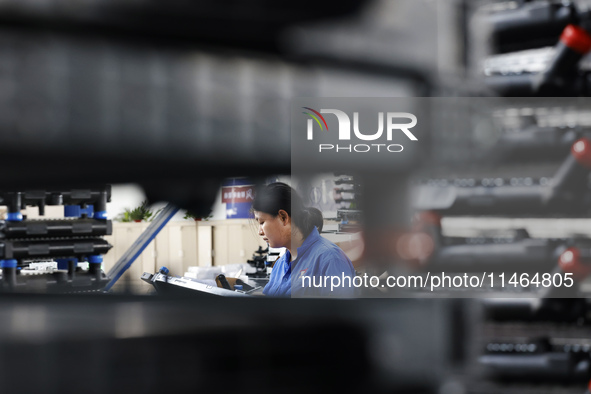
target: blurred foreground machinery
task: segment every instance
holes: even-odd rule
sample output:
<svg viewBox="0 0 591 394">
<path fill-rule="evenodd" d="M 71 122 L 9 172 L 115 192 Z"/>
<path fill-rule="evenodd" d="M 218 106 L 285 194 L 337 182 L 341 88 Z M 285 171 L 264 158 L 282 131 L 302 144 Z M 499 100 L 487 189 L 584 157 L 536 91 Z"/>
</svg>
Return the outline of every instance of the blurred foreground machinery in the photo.
<svg viewBox="0 0 591 394">
<path fill-rule="evenodd" d="M 485 320 L 480 338 L 477 342 L 481 352 L 478 370 L 480 375 L 485 378 L 474 387 L 486 388 L 481 392 L 505 392 L 516 393 L 522 390 L 534 390 L 538 392 L 551 392 L 558 389 L 570 393 L 584 392 L 591 375 L 591 356 L 588 332 L 590 312 L 589 298 L 553 299 L 533 299 L 523 298 L 521 299 L 490 299 L 485 302 Z"/>
<path fill-rule="evenodd" d="M 569 1 L 536 0 L 508 3 L 492 3 L 481 7 L 475 17 L 490 33 L 492 56 L 484 62 L 485 79 L 488 86 L 500 95 L 517 97 L 534 96 L 587 96 L 591 93 L 588 62 L 585 57 L 591 49 L 591 18 L 590 3 L 586 1 Z"/>
<path fill-rule="evenodd" d="M 436 7 L 431 4 L 392 6 L 393 2 L 379 2 L 373 9 L 363 0 L 298 2 L 254 1 L 120 1 L 98 0 L 77 4 L 67 0 L 54 0 L 45 3 L 10 1 L 0 5 L 0 167 L 14 170 L 3 172 L 0 181 L 4 190 L 66 190 L 92 183 L 139 183 L 151 201 L 164 200 L 198 215 L 207 215 L 223 178 L 234 176 L 264 177 L 290 173 L 289 103 L 293 97 L 342 96 L 394 97 L 431 95 L 433 84 L 431 75 L 410 56 L 401 55 L 400 49 L 411 48 L 416 56 L 436 56 L 406 31 L 395 32 L 387 27 L 406 10 L 424 20 L 422 31 L 433 29 Z M 12 294 L 0 296 L 0 377 L 7 392 L 219 392 L 323 392 L 341 390 L 384 392 L 439 392 L 442 385 L 455 385 L 450 376 L 462 365 L 470 343 L 469 321 L 475 316 L 461 301 L 443 300 L 244 300 L 221 298 L 204 299 L 108 296 L 24 296 Z M 383 174 L 401 181 L 387 186 L 389 194 L 372 208 L 366 223 L 399 227 L 405 224 L 407 167 L 391 167 L 369 180 L 367 194 L 383 190 Z M 43 241 L 43 250 L 51 256 L 68 258 L 67 264 L 104 253 L 109 245 L 85 239 L 65 245 Z M 91 237 L 111 230 L 93 225 L 104 218 L 91 218 Z M 392 195 L 402 200 L 394 212 L 383 213 Z M 83 275 L 71 269 L 67 282 L 74 286 Z M 21 278 L 3 280 L 18 289 Z M 104 283 L 102 275 L 91 281 L 90 287 Z M 421 38 L 432 47 L 435 40 Z M 62 232 L 77 233 L 74 226 Z M 370 165 L 364 173 L 374 175 Z M 299 24 L 316 23 L 310 28 Z M 395 63 L 408 58 L 408 64 Z"/>
<path fill-rule="evenodd" d="M 568 216 L 575 217 L 586 216 L 590 213 L 591 193 L 588 183 L 589 174 L 591 169 L 591 139 L 584 137 L 573 142 L 562 163 L 551 177 L 545 177 L 535 184 L 532 179 L 521 182 L 514 176 L 508 183 L 500 177 L 484 180 L 478 186 L 474 179 L 463 184 L 448 184 L 442 187 L 432 183 L 421 186 L 420 199 L 415 206 L 421 210 L 432 210 L 447 216 L 467 215 L 472 214 L 481 215 L 546 216 Z M 545 156 L 544 150 L 535 153 L 536 157 Z M 557 153 L 564 150 L 559 145 Z M 501 144 L 507 143 L 501 140 Z"/>
<path fill-rule="evenodd" d="M 16 162 L 24 164 L 1 175 L 4 190 L 67 190 L 89 179 L 106 183 L 137 182 L 152 200 L 167 200 L 198 215 L 208 213 L 222 178 L 236 175 L 260 177 L 290 173 L 290 101 L 293 97 L 342 96 L 393 97 L 433 95 L 433 76 L 418 60 L 454 51 L 434 49 L 436 22 L 446 22 L 429 1 L 400 6 L 402 2 L 380 1 L 369 14 L 366 1 L 327 2 L 217 1 L 159 3 L 147 0 L 130 2 L 99 0 L 74 5 L 66 0 L 39 3 L 14 0 L 0 4 L 0 131 L 0 165 L 9 169 Z M 481 358 L 482 369 L 523 363 L 521 356 L 533 354 L 532 364 L 558 363 L 562 379 L 588 377 L 583 350 L 583 337 L 575 331 L 567 342 L 553 332 L 536 335 L 522 331 L 519 338 L 505 336 L 489 321 L 477 326 L 477 306 L 461 300 L 286 300 L 153 298 L 108 296 L 71 298 L 4 295 L 0 301 L 0 341 L 3 388 L 10 392 L 145 392 L 232 391 L 251 392 L 356 390 L 378 392 L 506 392 L 519 386 L 502 385 L 502 379 L 465 386 L 478 376 L 465 369 L 465 359 L 476 354 L 495 358 Z M 416 207 L 445 215 L 549 214 L 577 216 L 588 207 L 586 144 L 576 132 L 556 137 L 550 131 L 549 144 L 559 140 L 563 163 L 551 183 L 519 181 L 511 188 L 492 183 L 436 192 Z M 315 171 L 355 171 L 364 187 L 363 212 L 341 211 L 342 229 L 363 217 L 367 256 L 380 274 L 396 260 L 391 240 L 407 229 L 409 213 L 408 180 L 426 155 L 452 146 L 454 158 L 471 151 L 453 143 L 448 129 L 419 124 L 440 131 L 440 135 L 421 134 L 422 149 L 408 150 L 410 159 L 385 166 L 370 162 L 360 169 L 344 158 L 341 169 L 304 160 Z M 579 68 L 584 53 L 589 49 L 583 10 L 567 5 L 552 5 L 546 11 L 559 22 L 551 46 L 560 40 L 549 63 L 535 75 L 496 75 L 491 66 L 490 86 L 505 95 L 580 95 L 588 91 L 585 73 Z M 564 238 L 531 239 L 522 234 L 503 244 L 472 245 L 470 238 L 441 237 L 431 263 L 464 271 L 463 261 L 484 259 L 491 265 L 508 260 L 523 266 L 541 262 L 550 269 L 571 248 L 578 248 L 583 266 L 587 240 Z M 30 257 L 41 250 L 52 257 L 63 257 L 69 269 L 64 287 L 75 287 L 83 277 L 88 288 L 99 289 L 104 277 L 75 271 L 74 259 L 94 258 L 109 247 L 103 242 L 76 237 L 74 241 L 27 239 L 23 245 L 8 237 L 5 261 Z M 580 303 L 542 301 L 541 316 L 568 309 L 568 324 L 580 321 Z M 410 21 L 402 11 L 414 7 L 414 17 L 405 32 L 381 29 L 397 20 Z M 110 229 L 94 216 L 83 231 L 94 239 Z M 18 289 L 21 278 L 7 274 L 3 283 Z M 352 203 L 350 191 L 340 187 L 340 203 Z M 73 235 L 78 228 L 50 228 L 45 231 Z M 31 228 L 13 221 L 7 228 L 32 233 Z M 475 343 L 472 330 L 481 330 L 481 341 Z M 568 156 L 568 150 L 583 144 L 581 151 Z M 305 22 L 318 22 L 314 27 L 298 26 Z M 13 262 L 6 262 L 5 272 L 10 274 Z M 536 2 L 521 2 L 526 9 Z M 423 40 L 414 40 L 419 29 Z M 578 380 L 573 389 L 584 388 Z M 448 161 L 438 165 L 446 171 Z"/>
<path fill-rule="evenodd" d="M 585 393 L 591 376 L 591 359 L 589 349 L 589 274 L 591 266 L 588 255 L 590 233 L 576 222 L 590 217 L 589 134 L 588 100 L 565 98 L 591 96 L 588 53 L 591 49 L 590 3 L 585 0 L 576 1 L 527 0 L 511 2 L 484 1 L 476 5 L 469 29 L 473 45 L 472 71 L 485 81 L 489 94 L 510 97 L 541 97 L 537 99 L 506 99 L 504 105 L 491 110 L 493 120 L 502 125 L 499 130 L 488 128 L 487 138 L 476 126 L 470 132 L 479 157 L 472 172 L 453 169 L 455 177 L 431 179 L 421 185 L 425 197 L 416 206 L 435 211 L 429 229 L 438 242 L 428 265 L 451 270 L 483 270 L 517 274 L 517 278 L 530 278 L 541 272 L 557 275 L 572 274 L 574 285 L 570 289 L 538 286 L 527 280 L 508 288 L 483 291 L 485 314 L 475 345 L 480 355 L 466 380 L 468 392 L 502 393 Z M 467 236 L 444 236 L 445 227 L 461 216 L 471 217 L 476 228 L 488 228 L 487 233 Z M 483 225 L 488 218 L 514 228 L 510 231 Z M 567 229 L 558 227 L 558 222 L 564 222 Z M 478 51 L 479 45 L 489 51 Z M 529 223 L 527 229 L 515 226 L 519 226 Z"/>
<path fill-rule="evenodd" d="M 42 191 L 6 192 L 0 193 L 2 201 L 8 208 L 6 219 L 0 222 L 0 263 L 2 270 L 1 287 L 4 292 L 68 292 L 95 291 L 102 289 L 108 281 L 101 268 L 103 257 L 111 247 L 101 236 L 112 235 L 112 222 L 106 219 L 106 205 L 110 198 L 110 186 L 91 189 L 78 189 L 66 191 Z M 20 211 L 28 206 L 38 206 L 40 216 L 44 215 L 45 205 L 64 205 L 64 219 L 25 219 Z M 55 261 L 58 269 L 32 270 L 27 267 L 39 261 Z M 83 270 L 78 267 L 78 262 L 88 262 L 88 270 Z"/>
<path fill-rule="evenodd" d="M 466 387 L 468 392 L 489 393 L 555 392 L 584 393 L 591 376 L 591 361 L 588 338 L 589 322 L 589 278 L 591 263 L 589 257 L 590 235 L 587 230 L 578 235 L 573 228 L 568 234 L 554 225 L 558 220 L 566 222 L 590 218 L 591 208 L 588 122 L 588 99 L 514 99 L 497 106 L 487 106 L 491 116 L 501 127 L 489 133 L 495 137 L 487 141 L 472 137 L 466 144 L 473 155 L 470 168 L 450 165 L 447 169 L 456 177 L 424 179 L 418 183 L 414 205 L 422 212 L 419 231 L 428 234 L 434 241 L 434 252 L 420 264 L 424 271 L 454 273 L 486 273 L 497 278 L 504 274 L 504 286 L 496 280 L 472 292 L 472 296 L 482 297 L 485 313 L 474 344 L 480 354 L 477 365 L 467 368 Z M 445 228 L 456 220 L 471 224 L 470 235 L 448 234 Z M 543 273 L 549 278 L 561 277 L 560 282 L 541 284 Z M 494 228 L 486 225 L 489 218 L 510 228 Z M 467 132 L 477 136 L 478 127 L 469 127 Z M 464 296 L 461 292 L 446 289 L 449 295 Z M 567 275 L 572 279 L 567 287 L 562 280 Z M 531 224 L 527 229 L 515 225 Z M 508 284 L 507 277 L 517 278 Z"/>
</svg>

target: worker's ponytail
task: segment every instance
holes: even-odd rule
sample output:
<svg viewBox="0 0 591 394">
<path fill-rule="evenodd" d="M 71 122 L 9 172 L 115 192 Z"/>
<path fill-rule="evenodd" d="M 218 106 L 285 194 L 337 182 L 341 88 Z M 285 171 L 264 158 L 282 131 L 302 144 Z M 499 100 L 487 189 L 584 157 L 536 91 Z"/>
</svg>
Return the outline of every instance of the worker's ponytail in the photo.
<svg viewBox="0 0 591 394">
<path fill-rule="evenodd" d="M 301 216 L 300 225 L 298 226 L 306 238 L 310 234 L 315 227 L 317 227 L 319 232 L 323 229 L 323 216 L 321 211 L 312 207 L 307 208 L 303 208 L 301 212 Z"/>
</svg>

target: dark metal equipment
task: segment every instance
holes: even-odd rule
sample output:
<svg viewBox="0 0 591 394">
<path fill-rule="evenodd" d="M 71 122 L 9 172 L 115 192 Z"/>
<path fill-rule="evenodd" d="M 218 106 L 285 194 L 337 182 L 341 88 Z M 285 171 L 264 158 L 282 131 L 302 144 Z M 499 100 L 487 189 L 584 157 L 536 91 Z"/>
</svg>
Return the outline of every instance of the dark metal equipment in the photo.
<svg viewBox="0 0 591 394">
<path fill-rule="evenodd" d="M 46 191 L 2 192 L 0 198 L 7 206 L 6 220 L 0 221 L 0 264 L 2 268 L 1 289 L 5 292 L 68 292 L 99 291 L 104 287 L 108 280 L 101 268 L 103 256 L 113 247 L 101 237 L 112 234 L 112 222 L 106 219 L 106 205 L 110 198 L 110 185 L 91 189 L 81 189 L 61 191 Z M 64 219 L 25 219 L 20 211 L 27 206 L 37 206 L 42 216 L 46 205 L 64 205 Z M 56 260 L 58 269 L 34 275 L 20 275 L 21 271 L 31 263 L 45 260 Z M 83 270 L 78 267 L 78 262 L 88 262 L 88 269 Z"/>
</svg>

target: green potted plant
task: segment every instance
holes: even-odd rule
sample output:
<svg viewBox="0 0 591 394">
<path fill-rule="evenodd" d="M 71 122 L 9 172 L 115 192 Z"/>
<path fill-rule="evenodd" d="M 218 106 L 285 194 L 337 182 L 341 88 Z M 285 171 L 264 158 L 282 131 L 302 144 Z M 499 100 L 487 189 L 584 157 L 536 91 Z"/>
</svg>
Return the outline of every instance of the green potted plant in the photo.
<svg viewBox="0 0 591 394">
<path fill-rule="evenodd" d="M 149 221 L 153 218 L 154 214 L 150 209 L 147 201 L 143 201 L 140 206 L 133 209 L 126 208 L 122 215 L 120 217 L 120 222 L 134 222 Z"/>
<path fill-rule="evenodd" d="M 211 213 L 207 216 L 203 217 L 199 216 L 195 216 L 195 215 L 188 211 L 186 211 L 184 218 L 185 219 L 193 219 L 196 221 L 207 221 L 213 217 L 213 216 Z"/>
</svg>

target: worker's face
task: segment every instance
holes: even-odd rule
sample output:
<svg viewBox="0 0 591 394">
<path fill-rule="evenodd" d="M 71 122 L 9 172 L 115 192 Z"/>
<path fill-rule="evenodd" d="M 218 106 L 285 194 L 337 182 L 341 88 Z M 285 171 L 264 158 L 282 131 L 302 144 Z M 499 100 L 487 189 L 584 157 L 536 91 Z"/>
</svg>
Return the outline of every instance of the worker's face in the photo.
<svg viewBox="0 0 591 394">
<path fill-rule="evenodd" d="M 289 216 L 286 211 L 280 210 L 277 216 L 273 216 L 267 213 L 259 211 L 254 211 L 255 219 L 259 225 L 259 235 L 273 248 L 287 247 L 290 243 L 291 239 L 291 221 Z"/>
</svg>

